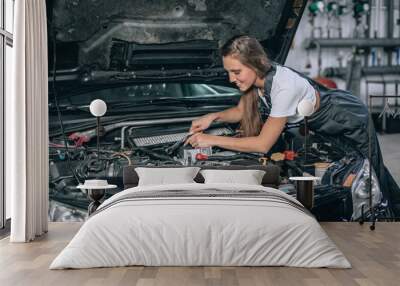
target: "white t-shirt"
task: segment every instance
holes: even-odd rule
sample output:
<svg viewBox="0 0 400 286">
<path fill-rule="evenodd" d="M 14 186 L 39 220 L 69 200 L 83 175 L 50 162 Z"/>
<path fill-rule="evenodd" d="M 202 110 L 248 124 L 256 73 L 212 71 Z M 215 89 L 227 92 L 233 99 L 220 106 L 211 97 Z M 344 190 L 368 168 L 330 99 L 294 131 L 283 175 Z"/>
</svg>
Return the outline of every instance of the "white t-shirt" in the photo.
<svg viewBox="0 0 400 286">
<path fill-rule="evenodd" d="M 295 123 L 303 119 L 303 117 L 297 113 L 297 107 L 300 101 L 306 98 L 312 102 L 315 107 L 316 101 L 316 92 L 312 85 L 307 80 L 288 68 L 278 65 L 276 68 L 276 73 L 273 78 L 271 90 L 271 104 L 272 106 L 270 116 L 275 117 L 288 117 L 288 123 Z M 261 96 L 261 99 L 265 102 L 265 98 Z"/>
</svg>

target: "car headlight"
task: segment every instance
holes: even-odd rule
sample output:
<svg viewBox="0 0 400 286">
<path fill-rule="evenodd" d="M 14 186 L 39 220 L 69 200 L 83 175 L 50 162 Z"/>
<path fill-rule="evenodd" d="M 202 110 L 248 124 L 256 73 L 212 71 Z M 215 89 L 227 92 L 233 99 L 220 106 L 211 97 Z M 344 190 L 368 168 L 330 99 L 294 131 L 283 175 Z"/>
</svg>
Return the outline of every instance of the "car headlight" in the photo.
<svg viewBox="0 0 400 286">
<path fill-rule="evenodd" d="M 49 205 L 48 216 L 50 221 L 67 222 L 82 222 L 86 220 L 87 216 L 87 212 L 78 209 L 68 205 L 52 200 L 50 200 Z"/>
<path fill-rule="evenodd" d="M 353 204 L 353 209 L 352 220 L 358 220 L 362 215 L 362 210 L 364 207 L 364 214 L 371 210 L 370 209 L 369 196 L 370 196 L 368 187 L 369 181 L 369 166 L 370 164 L 368 159 L 364 159 L 363 165 L 357 174 L 351 188 Z M 377 178 L 376 173 L 372 167 L 372 186 L 371 190 L 372 194 L 372 204 L 375 208 L 382 200 L 382 195 L 379 182 Z"/>
</svg>

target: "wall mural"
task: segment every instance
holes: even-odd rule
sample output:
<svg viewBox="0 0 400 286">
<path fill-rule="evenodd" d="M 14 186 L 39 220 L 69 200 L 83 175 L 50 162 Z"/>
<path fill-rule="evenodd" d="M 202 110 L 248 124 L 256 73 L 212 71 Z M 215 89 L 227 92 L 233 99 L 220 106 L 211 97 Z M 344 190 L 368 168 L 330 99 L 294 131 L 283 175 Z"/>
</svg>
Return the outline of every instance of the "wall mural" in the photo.
<svg viewBox="0 0 400 286">
<path fill-rule="evenodd" d="M 369 161 L 361 156 L 351 145 L 308 130 L 305 120 L 287 127 L 268 154 L 237 152 L 216 147 L 196 148 L 184 144 L 192 121 L 202 115 L 227 109 L 238 104 L 242 93 L 230 84 L 221 63 L 218 47 L 227 39 L 244 31 L 256 35 L 271 58 L 280 63 L 284 63 L 302 13 L 301 1 L 294 7 L 285 5 L 286 1 L 275 1 L 251 10 L 251 16 L 241 14 L 246 12 L 247 1 L 237 1 L 237 5 L 231 5 L 229 1 L 216 1 L 198 6 L 195 1 L 167 1 L 143 11 L 142 7 L 135 7 L 141 1 L 122 1 L 117 5 L 110 1 L 87 5 L 82 1 L 71 4 L 68 0 L 47 1 L 49 24 L 49 177 L 50 198 L 49 219 L 53 221 L 85 221 L 90 201 L 85 190 L 76 187 L 90 179 L 103 179 L 116 187 L 105 191 L 105 199 L 124 189 L 123 170 L 125 166 L 190 166 L 245 169 L 270 167 L 278 172 L 263 178 L 263 184 L 272 186 L 294 197 L 299 184 L 289 178 L 307 175 L 316 176 L 311 203 L 309 208 L 319 221 L 345 221 L 356 220 L 369 215 L 370 204 L 366 185 L 369 181 Z M 372 191 L 376 216 L 389 216 L 376 174 L 372 172 Z M 239 124 L 215 122 L 205 132 L 210 134 L 228 136 L 241 136 Z M 106 113 L 100 117 L 93 116 L 89 107 L 95 99 L 106 102 Z M 144 29 L 136 11 L 152 18 L 152 24 Z M 251 22 L 231 23 L 230 19 L 251 17 Z M 193 25 L 190 17 L 182 17 L 186 13 L 197 19 Z M 165 12 L 170 20 L 169 25 L 165 25 Z M 385 118 L 389 107 L 379 117 Z M 216 25 L 211 19 L 222 19 Z M 264 1 L 253 1 L 259 5 Z M 393 116 L 400 116 L 397 110 Z"/>
</svg>

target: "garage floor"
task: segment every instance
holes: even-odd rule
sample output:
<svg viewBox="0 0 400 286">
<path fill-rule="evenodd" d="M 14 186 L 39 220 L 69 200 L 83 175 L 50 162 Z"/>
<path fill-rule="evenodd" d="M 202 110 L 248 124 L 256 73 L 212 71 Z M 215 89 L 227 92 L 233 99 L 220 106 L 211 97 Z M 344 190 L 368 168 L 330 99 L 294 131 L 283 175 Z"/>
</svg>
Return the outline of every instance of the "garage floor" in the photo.
<svg viewBox="0 0 400 286">
<path fill-rule="evenodd" d="M 378 136 L 385 164 L 391 172 L 392 175 L 398 184 L 400 185 L 400 134 L 379 134 Z"/>
</svg>

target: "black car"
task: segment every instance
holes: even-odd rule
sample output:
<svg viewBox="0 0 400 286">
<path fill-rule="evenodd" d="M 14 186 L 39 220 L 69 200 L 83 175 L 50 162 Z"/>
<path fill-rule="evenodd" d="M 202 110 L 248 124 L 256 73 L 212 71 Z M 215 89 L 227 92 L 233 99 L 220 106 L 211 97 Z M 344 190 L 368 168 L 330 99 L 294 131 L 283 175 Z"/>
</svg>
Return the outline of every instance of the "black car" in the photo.
<svg viewBox="0 0 400 286">
<path fill-rule="evenodd" d="M 268 158 L 268 164 L 277 164 L 281 169 L 281 190 L 292 194 L 296 191 L 289 177 L 300 176 L 304 173 L 315 174 L 314 163 L 328 162 L 329 166 L 315 190 L 314 213 L 319 220 L 357 220 L 369 211 L 367 183 L 369 178 L 368 161 L 353 153 L 349 153 L 345 146 L 328 142 L 320 135 L 310 133 L 301 125 L 287 129 L 269 154 L 235 152 L 218 148 L 193 149 L 180 143 L 186 136 L 192 120 L 207 113 L 223 110 L 237 104 L 241 95 L 229 82 L 218 51 L 219 46 L 234 35 L 248 34 L 260 40 L 270 58 L 279 63 L 284 63 L 307 1 L 303 0 L 272 1 L 266 0 L 222 0 L 104 1 L 98 0 L 90 1 L 47 0 L 49 47 L 49 90 L 50 206 L 49 215 L 51 220 L 84 220 L 89 199 L 76 186 L 87 178 L 102 177 L 118 186 L 108 196 L 122 190 L 122 170 L 124 166 L 197 165 L 210 165 L 214 166 L 263 164 Z M 101 119 L 99 151 L 96 142 L 96 118 L 90 114 L 89 105 L 95 99 L 103 99 L 108 105 L 107 113 Z M 236 124 L 213 124 L 207 132 L 227 136 L 239 136 Z M 382 216 L 387 214 L 376 176 L 372 175 L 373 202 Z"/>
</svg>

